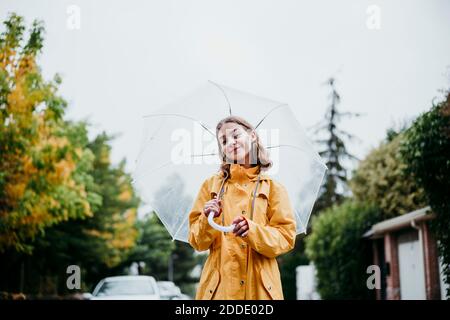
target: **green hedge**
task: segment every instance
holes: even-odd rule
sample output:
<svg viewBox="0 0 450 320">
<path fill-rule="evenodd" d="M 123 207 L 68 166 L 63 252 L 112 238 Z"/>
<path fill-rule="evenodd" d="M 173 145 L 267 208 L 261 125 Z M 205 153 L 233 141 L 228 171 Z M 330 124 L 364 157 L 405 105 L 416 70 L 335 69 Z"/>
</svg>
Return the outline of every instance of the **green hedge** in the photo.
<svg viewBox="0 0 450 320">
<path fill-rule="evenodd" d="M 366 272 L 368 266 L 372 264 L 372 253 L 370 241 L 363 239 L 362 236 L 372 225 L 378 221 L 381 214 L 379 209 L 369 205 L 348 200 L 338 206 L 334 206 L 322 212 L 312 223 L 313 233 L 306 239 L 306 252 L 308 256 L 314 263 L 317 269 L 318 283 L 318 291 L 323 299 L 369 299 L 374 298 L 374 292 L 367 289 L 366 282 L 369 275 Z"/>
<path fill-rule="evenodd" d="M 439 242 L 439 251 L 444 263 L 444 273 L 447 283 L 450 283 L 450 180 L 450 91 L 444 100 L 434 105 L 430 111 L 421 115 L 406 132 L 406 138 L 400 149 L 403 157 L 408 166 L 405 170 L 406 174 L 414 176 L 418 185 L 424 189 L 429 204 L 437 217 L 431 223 L 432 230 Z M 450 296 L 450 287 L 446 294 L 448 299 Z"/>
</svg>

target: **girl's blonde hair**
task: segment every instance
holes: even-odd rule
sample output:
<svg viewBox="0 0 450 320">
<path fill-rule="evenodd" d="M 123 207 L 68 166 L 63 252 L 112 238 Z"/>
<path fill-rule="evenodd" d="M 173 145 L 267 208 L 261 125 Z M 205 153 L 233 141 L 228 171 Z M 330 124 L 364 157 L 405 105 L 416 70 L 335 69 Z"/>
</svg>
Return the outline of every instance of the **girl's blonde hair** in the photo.
<svg viewBox="0 0 450 320">
<path fill-rule="evenodd" d="M 219 155 L 222 161 L 220 169 L 226 178 L 230 177 L 230 164 L 226 162 L 226 156 L 222 149 L 222 146 L 219 140 L 218 134 L 220 130 L 225 123 L 235 123 L 239 125 L 249 133 L 255 130 L 252 125 L 244 119 L 240 117 L 236 116 L 228 116 L 219 122 L 216 127 L 216 134 L 218 145 Z M 255 131 L 256 141 L 252 143 L 250 151 L 250 163 L 253 164 L 260 165 L 260 171 L 266 171 L 272 166 L 272 162 L 266 150 L 262 144 L 258 135 L 256 131 Z"/>
</svg>

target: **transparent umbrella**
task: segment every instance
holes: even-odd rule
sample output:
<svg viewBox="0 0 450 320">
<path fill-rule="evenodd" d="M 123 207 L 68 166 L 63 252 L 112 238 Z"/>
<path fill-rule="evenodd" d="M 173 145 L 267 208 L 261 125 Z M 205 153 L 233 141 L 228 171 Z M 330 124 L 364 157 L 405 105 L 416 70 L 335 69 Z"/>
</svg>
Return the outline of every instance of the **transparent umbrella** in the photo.
<svg viewBox="0 0 450 320">
<path fill-rule="evenodd" d="M 188 95 L 144 117 L 144 133 L 133 176 L 133 184 L 143 200 L 153 208 L 173 239 L 188 242 L 189 222 L 189 214 L 202 182 L 218 171 L 221 161 L 215 134 L 215 127 L 220 120 L 231 115 L 241 116 L 254 126 L 273 163 L 272 167 L 266 173 L 286 187 L 296 218 L 297 234 L 305 233 L 311 212 L 326 170 L 324 162 L 312 146 L 300 124 L 288 104 L 260 97 L 209 81 Z"/>
</svg>

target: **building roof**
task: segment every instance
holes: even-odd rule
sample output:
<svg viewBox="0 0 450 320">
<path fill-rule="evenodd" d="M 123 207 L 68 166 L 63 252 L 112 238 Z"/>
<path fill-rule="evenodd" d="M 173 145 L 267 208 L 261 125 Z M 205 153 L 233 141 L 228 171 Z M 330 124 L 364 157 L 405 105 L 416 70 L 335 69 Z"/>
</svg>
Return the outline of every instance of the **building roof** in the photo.
<svg viewBox="0 0 450 320">
<path fill-rule="evenodd" d="M 394 231 L 410 226 L 416 222 L 432 219 L 435 217 L 434 213 L 428 214 L 431 212 L 431 208 L 428 206 L 421 209 L 405 214 L 399 216 L 394 218 L 383 221 L 373 225 L 371 229 L 364 234 L 363 237 L 368 238 L 378 238 L 389 232 Z"/>
</svg>

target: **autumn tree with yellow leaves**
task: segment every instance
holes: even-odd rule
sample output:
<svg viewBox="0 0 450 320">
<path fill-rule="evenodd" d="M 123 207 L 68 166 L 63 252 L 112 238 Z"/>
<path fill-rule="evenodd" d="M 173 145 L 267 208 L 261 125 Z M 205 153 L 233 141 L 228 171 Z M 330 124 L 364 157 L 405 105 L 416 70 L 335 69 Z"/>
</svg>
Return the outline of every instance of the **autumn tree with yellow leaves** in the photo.
<svg viewBox="0 0 450 320">
<path fill-rule="evenodd" d="M 24 41 L 25 33 L 23 19 L 13 14 L 5 23 L 6 29 L 0 36 L 0 193 L 0 252 L 11 247 L 18 251 L 30 251 L 33 247 L 28 243 L 50 226 L 67 220 L 91 217 L 93 213 L 90 199 L 95 201 L 95 195 L 87 192 L 85 184 L 85 170 L 93 153 L 87 149 L 83 149 L 69 141 L 62 117 L 67 103 L 56 93 L 60 80 L 57 75 L 52 82 L 44 80 L 36 63 L 36 59 L 42 48 L 43 42 L 43 26 L 41 22 L 34 21 L 28 39 Z"/>
<path fill-rule="evenodd" d="M 136 223 L 136 211 L 139 201 L 132 188 L 130 176 L 125 172 L 125 161 L 114 167 L 110 160 L 109 136 L 102 134 L 92 141 L 88 139 L 87 124 L 68 121 L 63 118 L 67 104 L 57 91 L 62 79 L 57 75 L 50 81 L 43 78 L 36 59 L 43 49 L 43 22 L 35 21 L 27 34 L 23 18 L 12 13 L 4 24 L 4 30 L 0 35 L 0 291 L 23 291 L 40 293 L 49 276 L 55 293 L 64 281 L 66 265 L 79 264 L 87 283 L 113 271 L 126 257 L 135 244 L 137 236 Z"/>
<path fill-rule="evenodd" d="M 112 166 L 110 157 L 111 147 L 109 143 L 113 137 L 109 136 L 105 133 L 100 134 L 92 141 L 87 140 L 86 124 L 78 123 L 73 131 L 78 133 L 78 137 L 84 137 L 83 141 L 95 157 L 89 172 L 93 182 L 86 189 L 100 195 L 102 201 L 100 206 L 94 209 L 93 217 L 63 222 L 47 230 L 44 236 L 37 239 L 34 254 L 34 264 L 46 278 L 54 279 L 51 285 L 47 288 L 47 292 L 54 292 L 63 293 L 65 289 L 65 281 L 56 278 L 56 275 L 64 275 L 67 265 L 75 264 L 81 267 L 83 274 L 82 281 L 84 290 L 92 290 L 94 284 L 107 275 L 122 274 L 128 258 L 134 251 L 138 235 L 137 208 L 139 201 L 132 188 L 130 175 L 125 172 L 125 162 L 123 161 L 116 166 Z M 38 287 L 37 282 L 30 287 Z M 55 282 L 59 286 L 55 288 Z"/>
</svg>

